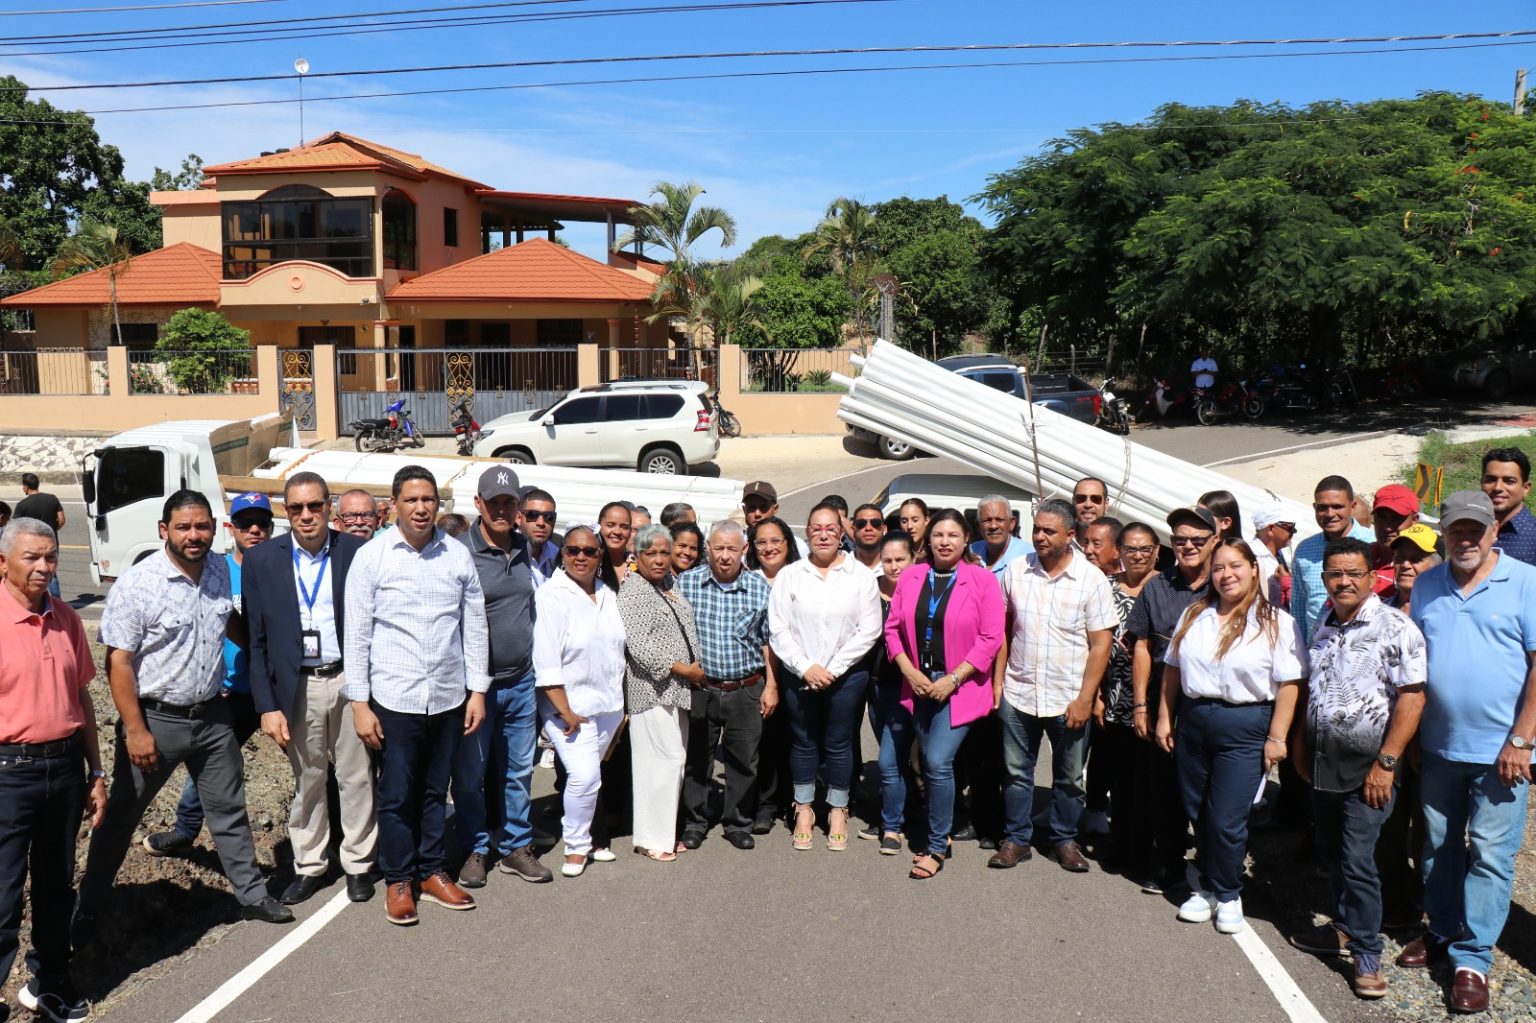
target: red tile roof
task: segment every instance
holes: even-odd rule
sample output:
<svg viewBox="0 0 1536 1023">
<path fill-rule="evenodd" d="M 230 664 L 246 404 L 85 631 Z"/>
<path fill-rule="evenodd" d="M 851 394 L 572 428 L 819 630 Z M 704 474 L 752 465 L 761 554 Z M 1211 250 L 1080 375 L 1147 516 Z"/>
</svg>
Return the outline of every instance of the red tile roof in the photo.
<svg viewBox="0 0 1536 1023">
<path fill-rule="evenodd" d="M 428 176 L 444 177 L 462 182 L 476 189 L 488 189 L 486 185 L 430 162 L 420 156 L 342 132 L 336 131 L 294 148 L 261 156 L 204 167 L 205 179 L 221 176 L 322 171 L 366 170 L 386 172 L 418 180 Z"/>
<path fill-rule="evenodd" d="M 391 302 L 493 301 L 498 302 L 533 301 L 570 301 L 635 302 L 648 300 L 653 290 L 650 284 L 545 239 L 534 239 L 440 269 L 398 284 L 387 295 Z"/>
<path fill-rule="evenodd" d="M 119 305 L 192 305 L 217 306 L 220 294 L 221 262 L 218 254 L 186 242 L 132 257 L 116 279 Z M 31 308 L 48 306 L 63 307 L 87 307 L 105 305 L 110 301 L 110 281 L 107 267 L 58 281 L 0 300 L 0 306 Z"/>
</svg>

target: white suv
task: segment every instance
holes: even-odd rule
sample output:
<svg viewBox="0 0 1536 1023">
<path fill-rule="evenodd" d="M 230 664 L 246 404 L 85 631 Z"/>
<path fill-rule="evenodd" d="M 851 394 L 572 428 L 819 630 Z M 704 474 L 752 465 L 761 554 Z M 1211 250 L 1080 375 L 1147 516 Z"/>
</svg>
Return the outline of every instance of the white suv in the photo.
<svg viewBox="0 0 1536 1023">
<path fill-rule="evenodd" d="M 573 391 L 548 409 L 504 415 L 483 425 L 481 440 L 473 447 L 475 456 L 502 458 L 514 463 L 590 467 L 634 467 L 643 472 L 658 474 L 687 474 L 690 466 L 715 459 L 721 442 L 706 383 L 697 381 L 619 381 Z"/>
</svg>

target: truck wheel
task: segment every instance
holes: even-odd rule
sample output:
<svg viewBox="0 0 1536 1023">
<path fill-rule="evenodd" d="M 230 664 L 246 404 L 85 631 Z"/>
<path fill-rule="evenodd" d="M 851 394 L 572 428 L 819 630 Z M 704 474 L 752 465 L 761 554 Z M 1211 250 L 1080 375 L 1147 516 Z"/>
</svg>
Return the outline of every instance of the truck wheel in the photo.
<svg viewBox="0 0 1536 1023">
<path fill-rule="evenodd" d="M 639 458 L 637 468 L 642 473 L 665 475 L 684 475 L 689 470 L 686 461 L 678 450 L 669 446 L 659 446 L 646 450 Z"/>
<path fill-rule="evenodd" d="M 916 452 L 912 445 L 891 437 L 881 436 L 876 444 L 881 456 L 887 459 L 899 461 L 910 459 L 915 456 Z"/>
</svg>

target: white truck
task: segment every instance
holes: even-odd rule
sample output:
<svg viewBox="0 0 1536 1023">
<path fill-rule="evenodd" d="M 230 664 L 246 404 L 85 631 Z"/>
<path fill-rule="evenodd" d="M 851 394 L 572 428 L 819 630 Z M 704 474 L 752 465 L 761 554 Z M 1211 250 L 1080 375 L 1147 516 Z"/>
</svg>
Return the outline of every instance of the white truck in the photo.
<svg viewBox="0 0 1536 1023">
<path fill-rule="evenodd" d="M 297 471 L 314 471 L 326 479 L 333 495 L 356 486 L 386 497 L 396 470 L 411 463 L 427 467 L 437 479 L 444 510 L 475 517 L 474 497 L 481 472 L 508 464 L 500 459 L 450 456 L 374 454 L 297 447 L 292 423 L 276 413 L 247 421 L 175 421 L 136 429 L 111 437 L 86 458 L 82 471 L 84 498 L 90 523 L 91 573 L 96 584 L 109 581 L 160 547 L 158 524 L 166 498 L 180 488 L 196 489 L 206 496 L 217 518 L 213 552 L 224 552 L 231 542 L 225 523 L 229 501 L 239 493 L 253 490 L 269 494 L 282 524 L 281 496 L 285 479 Z M 648 507 L 656 517 L 668 502 L 691 503 L 701 524 L 726 518 L 739 509 L 743 483 L 735 480 L 609 470 L 520 465 L 514 467 L 522 484 L 546 489 L 556 500 L 559 528 L 595 521 L 602 505 L 617 498 Z"/>
</svg>

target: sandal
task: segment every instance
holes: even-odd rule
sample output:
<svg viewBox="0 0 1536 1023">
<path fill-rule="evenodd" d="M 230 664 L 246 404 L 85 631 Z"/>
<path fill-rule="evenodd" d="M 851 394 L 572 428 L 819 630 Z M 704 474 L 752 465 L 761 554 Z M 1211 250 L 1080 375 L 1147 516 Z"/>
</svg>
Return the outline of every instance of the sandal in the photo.
<svg viewBox="0 0 1536 1023">
<path fill-rule="evenodd" d="M 919 880 L 931 879 L 944 868 L 944 858 L 927 853 L 914 857 L 912 868 L 909 873 L 909 878 Z M 931 868 L 928 864 L 932 864 Z"/>
<path fill-rule="evenodd" d="M 815 820 L 814 808 L 809 804 L 798 804 L 794 805 L 795 820 L 792 841 L 794 850 L 803 851 L 810 850 L 813 845 L 813 831 Z"/>
<path fill-rule="evenodd" d="M 848 846 L 848 830 L 849 812 L 846 807 L 830 807 L 828 812 L 827 845 L 828 851 L 845 851 Z M 839 819 L 841 823 L 833 823 Z"/>
<path fill-rule="evenodd" d="M 634 846 L 633 851 L 637 854 L 642 855 L 656 862 L 674 862 L 677 858 L 677 854 L 672 852 L 652 850 L 644 847 Z"/>
</svg>

